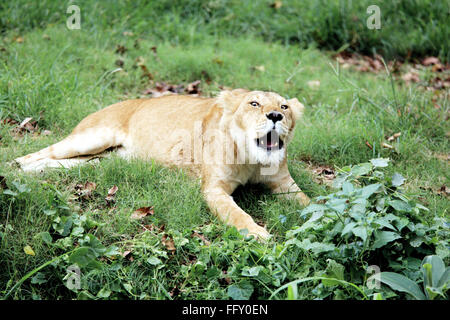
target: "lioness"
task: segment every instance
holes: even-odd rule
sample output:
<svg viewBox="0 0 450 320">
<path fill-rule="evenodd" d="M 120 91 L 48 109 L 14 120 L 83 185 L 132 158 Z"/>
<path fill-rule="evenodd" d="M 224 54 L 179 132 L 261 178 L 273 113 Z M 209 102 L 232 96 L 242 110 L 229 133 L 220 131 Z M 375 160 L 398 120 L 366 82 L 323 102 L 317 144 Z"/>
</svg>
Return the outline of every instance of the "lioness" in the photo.
<svg viewBox="0 0 450 320">
<path fill-rule="evenodd" d="M 247 228 L 248 234 L 265 240 L 269 235 L 266 229 L 255 223 L 253 219 L 236 204 L 230 196 L 237 186 L 248 182 L 265 183 L 272 191 L 299 200 L 304 206 L 310 201 L 296 184 L 289 173 L 286 158 L 286 147 L 292 138 L 296 122 L 302 114 L 304 107 L 296 98 L 288 100 L 273 92 L 251 91 L 237 89 L 230 91 L 223 91 L 215 98 L 206 98 L 172 95 L 149 99 L 129 100 L 112 105 L 90 115 L 81 121 L 67 138 L 37 152 L 15 159 L 23 170 L 30 171 L 39 170 L 46 167 L 69 167 L 84 161 L 113 147 L 123 157 L 137 157 L 143 159 L 153 159 L 165 165 L 185 168 L 192 174 L 201 179 L 202 191 L 211 210 L 220 220 L 241 230 Z"/>
</svg>

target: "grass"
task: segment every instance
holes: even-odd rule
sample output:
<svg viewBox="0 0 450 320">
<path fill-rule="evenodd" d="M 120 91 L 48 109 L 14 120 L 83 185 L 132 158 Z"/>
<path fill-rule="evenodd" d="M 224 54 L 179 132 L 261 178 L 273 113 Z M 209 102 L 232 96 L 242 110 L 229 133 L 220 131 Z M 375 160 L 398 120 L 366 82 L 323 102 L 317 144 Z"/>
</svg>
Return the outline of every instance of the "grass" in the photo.
<svg viewBox="0 0 450 320">
<path fill-rule="evenodd" d="M 437 99 L 439 110 L 433 104 L 434 93 L 394 80 L 389 73 L 365 74 L 341 68 L 329 57 L 335 52 L 319 51 L 315 44 L 305 47 L 289 36 L 290 24 L 279 16 L 287 13 L 293 15 L 300 9 L 287 1 L 272 21 L 281 21 L 277 28 L 258 26 L 255 19 L 245 24 L 251 12 L 259 12 L 263 21 L 271 21 L 272 14 L 268 6 L 245 4 L 263 11 L 236 10 L 236 19 L 223 19 L 237 4 L 228 9 L 219 1 L 216 10 L 203 10 L 200 3 L 181 9 L 163 2 L 151 2 L 154 10 L 145 11 L 142 3 L 119 3 L 123 10 L 83 1 L 80 5 L 84 13 L 81 30 L 67 30 L 58 2 L 47 1 L 21 6 L 19 2 L 8 2 L 1 16 L 0 69 L 0 119 L 11 118 L 20 122 L 27 116 L 37 120 L 40 128 L 51 130 L 51 135 L 15 137 L 9 125 L 0 126 L 0 176 L 4 176 L 8 188 L 14 190 L 13 181 L 25 185 L 30 190 L 13 197 L 0 193 L 0 291 L 4 295 L 28 272 L 72 249 L 78 244 L 53 232 L 54 218 L 44 212 L 53 208 L 61 215 L 71 212 L 95 222 L 96 228 L 83 227 L 86 234 L 94 234 L 105 246 L 116 245 L 121 252 L 130 250 L 135 259 L 112 259 L 106 268 L 84 270 L 83 290 L 68 290 L 64 284 L 65 268 L 70 264 L 65 257 L 44 270 L 45 283 L 27 280 L 10 295 L 16 299 L 44 299 L 109 297 L 133 299 L 224 299 L 239 293 L 245 298 L 249 287 L 248 279 L 239 274 L 267 256 L 285 256 L 283 267 L 268 263 L 273 268 L 270 281 L 261 279 L 258 287 L 253 284 L 252 298 L 268 298 L 276 287 L 296 279 L 309 277 L 323 269 L 327 263 L 299 250 L 279 253 L 288 231 L 302 223 L 298 215 L 301 205 L 275 198 L 257 185 L 241 188 L 235 192 L 236 202 L 260 222 L 264 222 L 275 236 L 274 242 L 264 245 L 242 241 L 234 230 L 224 227 L 210 214 L 200 193 L 199 183 L 188 178 L 183 172 L 140 161 L 127 162 L 115 157 L 69 170 L 53 170 L 34 175 L 13 170 L 6 164 L 11 160 L 60 140 L 85 116 L 115 102 L 142 96 L 143 91 L 152 85 L 135 64 L 140 56 L 156 81 L 178 84 L 201 79 L 203 95 L 214 95 L 224 86 L 275 91 L 287 97 L 297 97 L 306 105 L 306 113 L 289 148 L 289 168 L 295 180 L 311 198 L 332 192 L 329 187 L 315 183 L 306 163 L 341 167 L 379 157 L 391 158 L 389 173 L 400 172 L 406 179 L 406 192 L 431 210 L 423 218 L 432 225 L 434 216 L 448 219 L 448 198 L 437 192 L 442 185 L 449 184 L 448 163 L 435 155 L 448 153 L 448 93 L 442 91 Z M 448 58 L 448 47 L 427 49 L 424 41 L 408 34 L 403 43 L 386 37 L 386 46 L 414 44 L 418 54 L 433 53 Z M 86 200 L 74 199 L 75 184 L 93 181 L 98 185 L 92 197 Z M 174 254 L 166 250 L 161 232 L 143 230 L 143 224 L 163 226 L 178 247 Z M 308 281 L 299 290 L 299 298 L 310 299 L 320 297 L 324 287 Z M 142 223 L 129 218 L 134 209 L 152 205 L 156 213 Z M 335 289 L 335 298 L 362 298 L 352 288 Z M 402 135 L 393 143 L 395 150 L 380 148 L 384 138 L 400 131 Z M 119 186 L 114 207 L 107 206 L 104 199 L 112 185 Z M 211 243 L 208 247 L 190 236 L 193 230 L 206 234 Z M 50 232 L 54 241 L 51 246 L 41 239 L 42 232 Z M 150 255 L 165 263 L 154 266 L 146 262 Z M 310 89 L 309 80 L 320 80 L 320 88 Z M 35 256 L 25 254 L 23 247 L 32 245 Z M 117 44 L 129 49 L 122 55 L 116 53 Z M 426 10 L 440 11 L 437 1 Z M 333 2 L 330 15 L 337 10 L 340 2 Z M 125 63 L 121 69 L 115 64 L 119 58 Z M 448 24 L 438 24 L 444 31 L 448 33 Z M 431 41 L 431 48 L 438 42 L 445 46 L 446 41 Z M 98 12 L 112 13 L 109 20 Z M 156 19 L 143 19 L 144 12 Z M 150 49 L 157 46 L 157 57 Z M 316 9 L 321 7 L 320 2 L 313 2 Z M 406 53 L 397 48 L 395 54 Z M 226 270 L 229 277 L 219 275 Z M 265 66 L 261 72 L 256 66 Z M 122 34 L 131 30 L 133 35 Z"/>
</svg>

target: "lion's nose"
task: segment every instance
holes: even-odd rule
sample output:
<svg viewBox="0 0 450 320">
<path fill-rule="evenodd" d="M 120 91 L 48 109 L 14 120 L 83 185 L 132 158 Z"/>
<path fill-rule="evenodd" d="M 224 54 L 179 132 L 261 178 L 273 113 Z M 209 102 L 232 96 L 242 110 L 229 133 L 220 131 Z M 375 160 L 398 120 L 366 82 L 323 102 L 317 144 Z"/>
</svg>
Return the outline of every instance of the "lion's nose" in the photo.
<svg viewBox="0 0 450 320">
<path fill-rule="evenodd" d="M 268 119 L 273 121 L 273 123 L 277 123 L 275 122 L 280 121 L 283 119 L 283 114 L 280 114 L 282 113 L 275 111 L 269 112 L 271 113 L 266 114 L 266 116 Z"/>
</svg>

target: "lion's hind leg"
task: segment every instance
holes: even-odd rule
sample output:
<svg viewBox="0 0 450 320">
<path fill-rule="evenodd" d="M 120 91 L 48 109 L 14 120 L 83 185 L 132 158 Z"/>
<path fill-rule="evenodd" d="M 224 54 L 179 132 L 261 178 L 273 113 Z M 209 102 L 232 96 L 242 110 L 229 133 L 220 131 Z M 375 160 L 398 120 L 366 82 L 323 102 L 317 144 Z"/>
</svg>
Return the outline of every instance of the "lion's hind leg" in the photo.
<svg viewBox="0 0 450 320">
<path fill-rule="evenodd" d="M 71 167 L 87 161 L 93 158 L 92 156 L 99 154 L 111 147 L 121 146 L 122 142 L 119 133 L 112 129 L 107 128 L 101 129 L 95 128 L 91 128 L 70 135 L 63 140 L 41 150 L 16 159 L 15 160 L 24 171 L 32 171 L 41 170 L 47 167 Z"/>
</svg>

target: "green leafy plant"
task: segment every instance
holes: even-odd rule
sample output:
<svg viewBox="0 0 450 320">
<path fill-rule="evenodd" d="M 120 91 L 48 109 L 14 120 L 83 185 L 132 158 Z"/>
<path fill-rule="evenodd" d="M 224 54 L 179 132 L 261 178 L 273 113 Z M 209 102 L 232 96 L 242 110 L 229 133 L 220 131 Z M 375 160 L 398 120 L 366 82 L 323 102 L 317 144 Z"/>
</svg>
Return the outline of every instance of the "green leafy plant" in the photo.
<svg viewBox="0 0 450 320">
<path fill-rule="evenodd" d="M 422 291 L 417 283 L 401 274 L 390 272 L 382 272 L 379 276 L 381 282 L 389 286 L 394 290 L 404 292 L 412 296 L 418 300 L 433 300 L 436 298 L 440 298 L 447 299 L 446 292 L 449 288 L 450 282 L 450 267 L 445 267 L 443 260 L 439 256 L 433 255 L 424 257 L 420 269 L 422 275 L 423 287 Z"/>
</svg>

